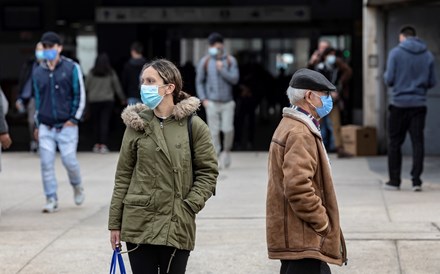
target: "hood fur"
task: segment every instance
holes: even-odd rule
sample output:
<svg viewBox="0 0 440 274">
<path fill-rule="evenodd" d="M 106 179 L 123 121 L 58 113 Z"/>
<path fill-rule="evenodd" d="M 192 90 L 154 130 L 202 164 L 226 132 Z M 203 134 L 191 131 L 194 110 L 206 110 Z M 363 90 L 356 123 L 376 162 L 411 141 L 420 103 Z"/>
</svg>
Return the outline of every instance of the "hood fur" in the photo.
<svg viewBox="0 0 440 274">
<path fill-rule="evenodd" d="M 149 110 L 147 106 L 139 102 L 138 104 L 126 107 L 122 113 L 121 117 L 125 125 L 130 127 L 138 131 L 144 130 L 146 125 L 144 120 L 139 114 L 144 111 Z M 190 97 L 183 100 L 175 105 L 172 114 L 176 120 L 181 120 L 195 112 L 199 108 L 200 104 L 200 100 L 195 97 Z"/>
</svg>

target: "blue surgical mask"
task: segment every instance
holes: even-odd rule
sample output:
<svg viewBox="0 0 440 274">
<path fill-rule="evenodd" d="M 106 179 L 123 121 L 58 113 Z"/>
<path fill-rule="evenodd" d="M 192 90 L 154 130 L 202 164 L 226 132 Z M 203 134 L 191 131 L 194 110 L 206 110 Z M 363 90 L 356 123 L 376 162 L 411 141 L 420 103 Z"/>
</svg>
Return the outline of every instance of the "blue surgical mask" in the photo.
<svg viewBox="0 0 440 274">
<path fill-rule="evenodd" d="M 35 56 L 38 61 L 43 60 L 44 58 L 44 51 L 42 50 L 35 50 Z"/>
<path fill-rule="evenodd" d="M 45 49 L 43 52 L 44 59 L 51 61 L 56 59 L 56 58 L 58 54 L 58 53 L 57 49 Z"/>
<path fill-rule="evenodd" d="M 160 95 L 159 95 L 158 91 L 161 86 L 155 85 L 141 85 L 141 88 L 140 93 L 142 102 L 146 105 L 151 109 L 155 109 L 162 101 L 164 97 Z"/>
<path fill-rule="evenodd" d="M 319 96 L 322 103 L 322 106 L 320 107 L 316 107 L 312 104 L 311 104 L 315 109 L 319 117 L 322 118 L 329 114 L 331 111 L 333 107 L 333 101 L 331 96 L 330 95 L 320 96 L 315 93 L 312 92 L 314 95 Z"/>
<path fill-rule="evenodd" d="M 218 48 L 214 47 L 210 47 L 208 51 L 208 52 L 211 56 L 215 56 L 218 55 L 219 51 Z"/>
<path fill-rule="evenodd" d="M 327 65 L 331 65 L 335 64 L 336 60 L 336 56 L 334 55 L 329 55 L 327 56 L 325 61 Z"/>
</svg>

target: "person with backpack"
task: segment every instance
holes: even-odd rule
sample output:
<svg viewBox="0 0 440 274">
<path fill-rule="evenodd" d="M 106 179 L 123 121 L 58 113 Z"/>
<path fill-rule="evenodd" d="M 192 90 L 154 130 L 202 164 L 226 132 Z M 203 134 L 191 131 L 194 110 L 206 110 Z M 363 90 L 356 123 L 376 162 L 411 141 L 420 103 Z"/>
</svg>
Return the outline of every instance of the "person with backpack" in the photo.
<svg viewBox="0 0 440 274">
<path fill-rule="evenodd" d="M 196 80 L 196 88 L 197 94 L 203 105 L 206 110 L 207 120 L 211 133 L 217 155 L 220 156 L 220 167 L 229 167 L 231 163 L 230 152 L 232 148 L 234 139 L 234 123 L 235 103 L 233 97 L 233 86 L 237 84 L 239 79 L 239 72 L 237 62 L 235 58 L 225 52 L 223 43 L 224 39 L 219 33 L 211 33 L 208 38 L 209 47 L 208 54 L 201 59 L 197 67 Z M 220 140 L 220 132 L 224 133 L 223 144 L 223 153 L 220 154 L 222 147 Z"/>
<path fill-rule="evenodd" d="M 134 274 L 149 273 L 159 273 L 180 274 L 185 273 L 190 251 L 194 249 L 196 228 L 195 217 L 204 207 L 206 202 L 215 192 L 218 171 L 217 158 L 208 127 L 203 120 L 194 114 L 200 105 L 200 100 L 182 91 L 183 84 L 180 72 L 172 62 L 164 59 L 158 59 L 147 64 L 142 68 L 140 93 L 143 104 L 130 105 L 122 112 L 122 119 L 127 126 L 121 146 L 115 178 L 115 183 L 110 207 L 108 224 L 112 248 L 120 247 L 120 241 L 126 241 L 131 268 Z"/>
</svg>

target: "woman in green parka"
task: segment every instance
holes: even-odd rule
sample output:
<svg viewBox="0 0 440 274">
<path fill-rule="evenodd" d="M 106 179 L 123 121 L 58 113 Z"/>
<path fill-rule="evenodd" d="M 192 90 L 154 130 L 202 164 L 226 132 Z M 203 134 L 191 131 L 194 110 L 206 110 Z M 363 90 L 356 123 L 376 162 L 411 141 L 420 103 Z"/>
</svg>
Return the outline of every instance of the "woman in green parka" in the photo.
<svg viewBox="0 0 440 274">
<path fill-rule="evenodd" d="M 214 193 L 218 174 L 218 163 L 208 127 L 199 117 L 193 115 L 200 105 L 200 100 L 183 92 L 181 74 L 174 64 L 163 58 L 144 65 L 141 74 L 141 98 L 143 103 L 127 107 L 122 114 L 122 119 L 127 126 L 122 143 L 115 178 L 115 182 L 109 214 L 109 222 L 110 238 L 113 249 L 122 241 L 126 242 L 131 266 L 133 273 L 159 273 L 171 273 L 176 274 L 185 273 L 188 257 L 195 244 L 195 216 L 204 207 L 205 203 Z"/>
</svg>

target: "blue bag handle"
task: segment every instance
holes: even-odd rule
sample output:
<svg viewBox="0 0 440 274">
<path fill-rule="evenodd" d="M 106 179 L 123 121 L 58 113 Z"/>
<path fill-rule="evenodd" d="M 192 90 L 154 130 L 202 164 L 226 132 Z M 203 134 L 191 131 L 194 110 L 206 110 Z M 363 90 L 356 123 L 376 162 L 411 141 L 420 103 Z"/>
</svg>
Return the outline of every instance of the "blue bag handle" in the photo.
<svg viewBox="0 0 440 274">
<path fill-rule="evenodd" d="M 120 274 L 126 274 L 125 266 L 123 260 L 122 256 L 118 247 L 114 250 L 111 262 L 110 270 L 110 274 L 116 274 L 117 265 L 119 265 Z"/>
</svg>

